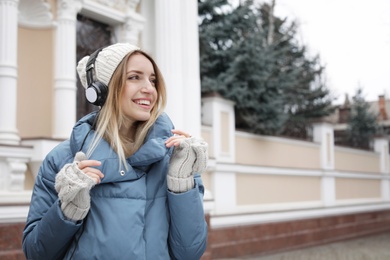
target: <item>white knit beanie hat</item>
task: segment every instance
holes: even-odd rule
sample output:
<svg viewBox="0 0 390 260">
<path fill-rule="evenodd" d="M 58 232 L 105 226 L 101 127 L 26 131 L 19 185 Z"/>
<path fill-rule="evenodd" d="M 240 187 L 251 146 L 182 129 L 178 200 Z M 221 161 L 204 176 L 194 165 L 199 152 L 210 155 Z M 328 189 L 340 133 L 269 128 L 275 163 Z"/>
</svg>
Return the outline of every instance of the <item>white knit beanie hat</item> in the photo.
<svg viewBox="0 0 390 260">
<path fill-rule="evenodd" d="M 119 64 L 127 54 L 141 49 L 134 45 L 127 43 L 117 43 L 104 48 L 99 52 L 94 64 L 95 68 L 95 75 L 94 80 L 99 81 L 103 83 L 108 86 L 114 72 Z M 78 62 L 77 69 L 78 74 L 81 82 L 84 88 L 88 88 L 86 73 L 86 66 L 90 56 L 85 56 Z"/>
</svg>

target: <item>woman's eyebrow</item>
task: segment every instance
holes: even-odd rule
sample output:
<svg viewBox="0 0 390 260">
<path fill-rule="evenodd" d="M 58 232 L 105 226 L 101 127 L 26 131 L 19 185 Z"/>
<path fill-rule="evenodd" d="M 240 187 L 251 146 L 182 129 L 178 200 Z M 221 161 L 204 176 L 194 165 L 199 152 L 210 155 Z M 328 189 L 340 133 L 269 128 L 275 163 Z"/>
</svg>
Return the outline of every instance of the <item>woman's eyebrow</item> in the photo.
<svg viewBox="0 0 390 260">
<path fill-rule="evenodd" d="M 126 72 L 128 73 L 127 74 L 131 73 L 144 74 L 142 71 L 136 70 L 130 70 Z"/>
<path fill-rule="evenodd" d="M 126 72 L 127 74 L 132 73 L 143 74 L 141 75 L 145 74 L 143 71 L 135 70 L 130 70 Z M 155 76 L 157 75 L 153 72 L 150 76 Z"/>
</svg>

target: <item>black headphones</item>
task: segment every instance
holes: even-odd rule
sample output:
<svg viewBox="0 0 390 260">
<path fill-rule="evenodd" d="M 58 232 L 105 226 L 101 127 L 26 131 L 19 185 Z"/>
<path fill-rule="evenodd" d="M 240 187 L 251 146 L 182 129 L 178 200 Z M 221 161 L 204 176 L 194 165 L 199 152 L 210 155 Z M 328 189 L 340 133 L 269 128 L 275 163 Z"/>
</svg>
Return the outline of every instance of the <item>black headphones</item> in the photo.
<svg viewBox="0 0 390 260">
<path fill-rule="evenodd" d="M 106 100 L 108 93 L 108 86 L 107 86 L 103 83 L 99 81 L 94 81 L 95 67 L 95 61 L 99 53 L 103 48 L 100 48 L 93 53 L 91 54 L 86 66 L 86 74 L 87 82 L 88 86 L 85 93 L 87 101 L 92 104 L 98 106 L 103 106 Z"/>
</svg>

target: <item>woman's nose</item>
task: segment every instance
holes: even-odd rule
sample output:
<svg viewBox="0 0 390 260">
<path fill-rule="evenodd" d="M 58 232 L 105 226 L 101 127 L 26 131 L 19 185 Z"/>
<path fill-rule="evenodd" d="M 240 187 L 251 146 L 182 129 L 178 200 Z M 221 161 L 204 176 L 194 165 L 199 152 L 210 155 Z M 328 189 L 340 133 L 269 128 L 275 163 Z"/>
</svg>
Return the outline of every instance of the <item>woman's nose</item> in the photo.
<svg viewBox="0 0 390 260">
<path fill-rule="evenodd" d="M 153 91 L 154 87 L 152 83 L 152 81 L 151 83 L 148 79 L 143 85 L 141 90 L 146 93 L 149 93 Z"/>
</svg>

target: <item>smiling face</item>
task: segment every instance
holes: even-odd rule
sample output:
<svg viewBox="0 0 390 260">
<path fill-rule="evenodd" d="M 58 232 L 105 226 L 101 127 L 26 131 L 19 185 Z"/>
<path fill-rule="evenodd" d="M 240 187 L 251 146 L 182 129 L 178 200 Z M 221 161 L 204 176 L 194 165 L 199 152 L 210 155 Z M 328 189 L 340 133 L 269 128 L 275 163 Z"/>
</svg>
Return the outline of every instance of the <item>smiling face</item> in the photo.
<svg viewBox="0 0 390 260">
<path fill-rule="evenodd" d="M 150 112 L 156 103 L 157 97 L 157 92 L 155 84 L 156 82 L 156 77 L 153 65 L 150 60 L 140 53 L 135 53 L 129 57 L 126 70 L 126 77 L 127 75 L 126 83 L 121 96 L 121 109 L 126 118 L 132 122 L 141 121 L 147 121 L 150 117 Z"/>
</svg>

